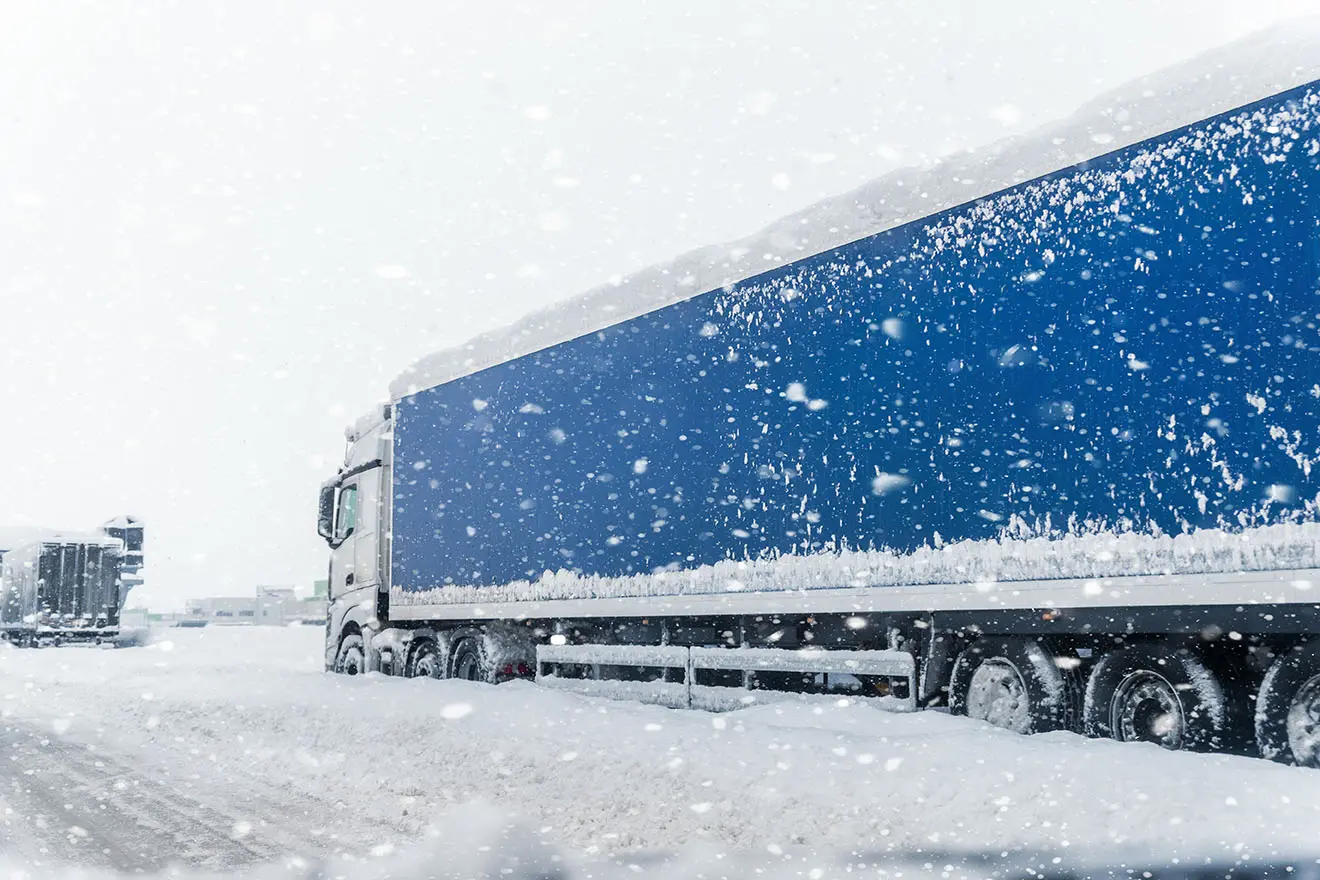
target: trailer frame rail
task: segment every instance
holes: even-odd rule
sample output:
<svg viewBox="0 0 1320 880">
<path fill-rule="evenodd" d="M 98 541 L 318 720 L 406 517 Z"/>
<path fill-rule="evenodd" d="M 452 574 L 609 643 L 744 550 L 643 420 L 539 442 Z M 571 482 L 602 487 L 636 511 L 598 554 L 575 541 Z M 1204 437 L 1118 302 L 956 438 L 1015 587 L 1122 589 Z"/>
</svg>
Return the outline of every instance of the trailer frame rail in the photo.
<svg viewBox="0 0 1320 880">
<path fill-rule="evenodd" d="M 888 678 L 892 695 L 884 698 L 892 708 L 908 711 L 916 710 L 916 663 L 910 652 L 895 650 L 853 650 L 738 648 L 591 644 L 569 645 L 538 645 L 535 680 L 542 686 L 616 699 L 632 700 L 675 708 L 721 710 L 805 695 L 773 690 L 752 690 L 754 675 L 759 672 L 865 676 Z M 742 672 L 742 687 L 698 683 L 699 671 Z M 645 670 L 654 670 L 659 676 L 646 681 L 620 677 L 613 673 L 621 668 L 645 674 Z"/>
</svg>

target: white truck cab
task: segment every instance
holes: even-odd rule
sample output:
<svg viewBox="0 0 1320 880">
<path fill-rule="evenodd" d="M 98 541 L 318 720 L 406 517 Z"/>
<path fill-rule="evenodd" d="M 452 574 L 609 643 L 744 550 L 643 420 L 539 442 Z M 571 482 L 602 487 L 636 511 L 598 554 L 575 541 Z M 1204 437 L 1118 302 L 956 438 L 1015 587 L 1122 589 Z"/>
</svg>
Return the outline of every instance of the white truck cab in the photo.
<svg viewBox="0 0 1320 880">
<path fill-rule="evenodd" d="M 347 445 L 344 463 L 336 477 L 322 485 L 319 501 L 318 532 L 331 548 L 328 579 L 327 633 L 339 633 L 340 639 L 327 638 L 326 669 L 355 674 L 367 671 L 369 653 L 365 648 L 379 625 L 380 597 L 388 591 L 389 568 L 388 559 L 390 473 L 392 446 L 390 407 L 381 406 L 346 430 Z"/>
</svg>

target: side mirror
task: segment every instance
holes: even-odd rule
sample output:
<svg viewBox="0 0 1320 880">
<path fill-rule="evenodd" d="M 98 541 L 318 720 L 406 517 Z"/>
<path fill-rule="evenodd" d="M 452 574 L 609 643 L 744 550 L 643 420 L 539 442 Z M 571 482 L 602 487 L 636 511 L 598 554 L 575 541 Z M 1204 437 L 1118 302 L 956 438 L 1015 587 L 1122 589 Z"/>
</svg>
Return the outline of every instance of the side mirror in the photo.
<svg viewBox="0 0 1320 880">
<path fill-rule="evenodd" d="M 319 536 L 325 539 L 328 543 L 333 541 L 334 512 L 336 489 L 335 484 L 327 484 L 321 488 L 319 496 L 317 532 Z"/>
</svg>

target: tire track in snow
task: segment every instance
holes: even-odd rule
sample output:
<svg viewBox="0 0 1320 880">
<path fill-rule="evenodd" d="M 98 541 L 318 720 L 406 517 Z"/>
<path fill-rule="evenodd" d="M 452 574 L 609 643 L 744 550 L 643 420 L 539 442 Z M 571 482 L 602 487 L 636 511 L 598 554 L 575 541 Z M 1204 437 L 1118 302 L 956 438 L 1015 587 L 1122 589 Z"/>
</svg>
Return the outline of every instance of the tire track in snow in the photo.
<svg viewBox="0 0 1320 880">
<path fill-rule="evenodd" d="M 11 720 L 0 732 L 0 837 L 5 851 L 36 866 L 63 863 L 128 871 L 153 871 L 172 864 L 218 869 L 274 860 L 307 848 L 305 837 L 285 832 L 277 823 L 264 821 L 256 814 L 222 803 L 214 806 L 180 790 L 175 782 L 91 747 L 49 735 Z"/>
</svg>

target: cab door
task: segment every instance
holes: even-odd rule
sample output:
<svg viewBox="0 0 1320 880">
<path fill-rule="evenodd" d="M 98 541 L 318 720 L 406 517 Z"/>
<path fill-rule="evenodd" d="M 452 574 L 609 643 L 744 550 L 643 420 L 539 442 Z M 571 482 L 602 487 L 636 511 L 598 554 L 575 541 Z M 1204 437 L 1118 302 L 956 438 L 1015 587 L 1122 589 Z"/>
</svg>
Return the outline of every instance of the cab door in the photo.
<svg viewBox="0 0 1320 880">
<path fill-rule="evenodd" d="M 381 551 L 380 544 L 381 532 L 381 481 L 384 470 L 378 465 L 362 472 L 356 477 L 355 516 L 355 526 L 348 542 L 354 545 L 352 564 L 353 574 L 351 589 L 377 588 L 381 584 L 380 569 Z"/>
<path fill-rule="evenodd" d="M 354 538 L 357 530 L 359 499 L 359 474 L 344 482 L 337 490 L 332 532 L 330 537 L 331 557 L 329 577 L 329 590 L 331 599 L 338 598 L 356 588 L 356 556 L 357 542 Z"/>
<path fill-rule="evenodd" d="M 331 547 L 330 597 L 334 599 L 352 591 L 379 587 L 380 487 L 382 468 L 373 467 L 347 478 L 340 486 L 337 495 Z"/>
</svg>

